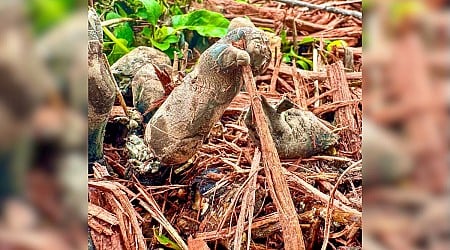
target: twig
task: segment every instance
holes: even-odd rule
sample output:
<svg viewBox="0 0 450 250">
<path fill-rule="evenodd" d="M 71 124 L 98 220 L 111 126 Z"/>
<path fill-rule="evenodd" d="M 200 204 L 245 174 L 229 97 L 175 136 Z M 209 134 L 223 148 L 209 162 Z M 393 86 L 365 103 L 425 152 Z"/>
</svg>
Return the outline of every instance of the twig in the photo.
<svg viewBox="0 0 450 250">
<path fill-rule="evenodd" d="M 316 99 L 316 101 L 314 103 L 314 108 L 315 108 L 319 107 L 320 103 L 320 99 L 319 98 L 320 94 L 319 87 L 319 82 L 318 80 L 314 80 L 314 96 Z M 313 70 L 314 72 L 318 72 L 319 70 L 319 54 L 317 48 L 313 47 Z"/>
<path fill-rule="evenodd" d="M 301 188 L 306 192 L 314 197 L 324 203 L 326 203 L 330 200 L 329 196 L 323 193 L 319 190 L 296 175 L 292 173 L 285 168 L 283 168 L 283 174 L 287 176 L 289 180 L 294 182 L 298 184 L 300 188 Z M 345 212 L 350 213 L 354 216 L 355 221 L 360 221 L 362 217 L 362 213 L 359 211 L 342 203 L 342 202 L 338 200 L 334 200 L 333 206 Z"/>
<path fill-rule="evenodd" d="M 118 85 L 112 72 L 109 65 L 107 58 L 105 54 L 103 54 L 104 59 L 108 68 L 108 72 L 113 80 L 113 81 L 115 85 L 116 93 L 116 97 L 118 98 L 120 105 L 122 108 L 125 114 L 128 118 L 130 117 L 126 104 L 125 100 Z"/>
<path fill-rule="evenodd" d="M 355 17 L 359 19 L 362 19 L 362 13 L 357 11 L 343 9 L 330 6 L 312 4 L 307 2 L 295 0 L 275 0 L 275 1 L 296 6 L 300 6 L 305 7 L 312 9 L 317 9 L 322 10 L 333 13 L 347 15 Z"/>
<path fill-rule="evenodd" d="M 131 18 L 127 18 L 123 17 L 121 18 L 116 18 L 108 20 L 103 21 L 101 22 L 101 26 L 104 27 L 110 26 L 116 24 L 122 23 L 123 22 L 132 21 L 135 19 Z"/>
<path fill-rule="evenodd" d="M 285 248 L 286 250 L 301 249 L 305 249 L 305 246 L 300 225 L 292 198 L 289 191 L 285 177 L 282 173 L 281 163 L 264 114 L 260 97 L 256 93 L 256 85 L 250 66 L 243 66 L 243 76 L 245 85 L 250 97 L 252 108 L 261 142 L 262 152 L 264 160 L 264 166 L 267 180 L 272 198 L 280 215 L 280 220 Z"/>
<path fill-rule="evenodd" d="M 128 53 L 131 51 L 119 40 L 118 39 L 107 27 L 103 26 L 102 28 L 104 33 L 120 48 L 123 52 Z"/>
<path fill-rule="evenodd" d="M 144 209 L 150 213 L 153 218 L 161 224 L 172 237 L 173 239 L 178 245 L 181 249 L 186 250 L 188 249 L 187 245 L 175 229 L 166 218 L 162 212 L 151 194 L 145 191 L 143 188 L 136 185 L 135 187 L 137 188 L 139 192 L 143 197 L 145 199 L 139 199 L 140 203 L 144 208 Z"/>
<path fill-rule="evenodd" d="M 326 247 L 328 243 L 328 239 L 330 234 L 331 218 L 331 207 L 333 206 L 334 198 L 333 198 L 337 188 L 345 175 L 357 166 L 362 163 L 362 160 L 359 160 L 347 168 L 339 177 L 333 189 L 331 190 L 328 203 L 327 205 L 326 218 L 325 222 L 324 239 L 321 249 L 322 250 L 326 250 Z"/>
<path fill-rule="evenodd" d="M 251 166 L 251 171 L 249 174 L 249 181 L 247 185 L 243 196 L 242 201 L 241 209 L 236 227 L 235 235 L 233 245 L 233 249 L 237 250 L 241 249 L 241 243 L 243 234 L 245 227 L 245 220 L 247 216 L 248 222 L 247 249 L 250 249 L 251 233 L 251 228 L 252 222 L 255 203 L 255 195 L 257 176 L 257 172 L 259 168 L 261 154 L 257 147 L 253 159 Z"/>
</svg>

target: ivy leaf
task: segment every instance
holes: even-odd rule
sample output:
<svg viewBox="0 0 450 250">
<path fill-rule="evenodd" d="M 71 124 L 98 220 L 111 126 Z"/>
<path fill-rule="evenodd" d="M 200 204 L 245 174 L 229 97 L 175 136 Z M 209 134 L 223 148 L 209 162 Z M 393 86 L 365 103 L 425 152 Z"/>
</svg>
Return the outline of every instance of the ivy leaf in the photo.
<svg viewBox="0 0 450 250">
<path fill-rule="evenodd" d="M 162 15 L 163 11 L 163 7 L 155 0 L 138 0 L 143 4 L 144 8 L 139 9 L 136 15 L 141 18 L 145 19 L 153 25 L 155 26 L 156 25 L 159 18 Z"/>
<path fill-rule="evenodd" d="M 201 36 L 210 37 L 222 37 L 226 35 L 228 30 L 229 22 L 222 14 L 202 9 L 203 10 L 198 10 L 182 15 L 178 15 L 172 16 L 172 25 L 176 30 L 180 30 L 184 29 L 193 30 L 197 31 Z"/>
</svg>

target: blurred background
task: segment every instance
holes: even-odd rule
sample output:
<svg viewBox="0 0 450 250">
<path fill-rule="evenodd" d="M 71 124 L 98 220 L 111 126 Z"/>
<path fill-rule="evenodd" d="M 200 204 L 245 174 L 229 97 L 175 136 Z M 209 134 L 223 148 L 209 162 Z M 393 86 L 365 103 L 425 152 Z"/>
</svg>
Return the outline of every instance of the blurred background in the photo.
<svg viewBox="0 0 450 250">
<path fill-rule="evenodd" d="M 49 1 L 45 0 L 1 0 L 0 5 L 0 175 L 0 249 L 87 249 L 87 160 L 86 149 L 87 113 L 87 2 L 72 0 Z"/>
<path fill-rule="evenodd" d="M 87 249 L 87 157 L 86 152 L 87 108 L 87 2 L 72 0 L 1 0 L 0 5 L 0 240 L 0 249 Z M 364 0 L 363 4 L 364 26 L 364 94 L 363 166 L 364 174 L 364 249 L 450 249 L 450 216 L 448 150 L 448 125 L 450 73 L 450 15 L 447 1 L 422 1 Z"/>
<path fill-rule="evenodd" d="M 363 45 L 364 52 L 363 95 L 364 104 L 363 137 L 363 180 L 364 184 L 363 207 L 363 243 L 365 249 L 450 249 L 450 218 L 448 144 L 449 139 L 448 128 L 450 60 L 450 14 L 448 1 L 363 1 L 364 14 Z"/>
</svg>

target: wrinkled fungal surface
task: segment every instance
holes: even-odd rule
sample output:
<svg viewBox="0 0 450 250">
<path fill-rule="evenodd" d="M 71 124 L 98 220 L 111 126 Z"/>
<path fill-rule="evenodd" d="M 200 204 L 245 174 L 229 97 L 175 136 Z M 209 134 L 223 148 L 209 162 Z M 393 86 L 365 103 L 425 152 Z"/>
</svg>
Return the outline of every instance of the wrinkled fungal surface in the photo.
<svg viewBox="0 0 450 250">
<path fill-rule="evenodd" d="M 192 72 L 185 77 L 180 85 L 174 89 L 167 99 L 152 117 L 146 128 L 145 139 L 155 156 L 165 165 L 181 164 L 187 161 L 195 154 L 212 127 L 220 118 L 225 110 L 240 90 L 242 83 L 242 65 L 251 65 L 255 74 L 262 73 L 267 67 L 270 61 L 271 55 L 267 38 L 263 32 L 253 27 L 246 27 L 245 23 L 241 25 L 237 25 L 224 37 L 210 47 L 201 55 L 198 63 Z"/>
<path fill-rule="evenodd" d="M 88 45 L 88 126 L 88 155 L 90 163 L 103 159 L 103 142 L 105 133 L 105 129 L 108 117 L 114 103 L 116 93 L 115 90 L 115 83 L 110 72 L 108 63 L 105 56 L 102 51 L 102 32 L 100 22 L 95 10 L 91 9 L 90 8 L 88 16 L 88 34 L 89 38 Z"/>
<path fill-rule="evenodd" d="M 324 123 L 311 112 L 293 108 L 295 106 L 285 98 L 276 106 L 272 107 L 263 96 L 261 96 L 263 109 L 269 123 L 269 128 L 280 158 L 306 158 L 323 152 L 337 143 L 338 136 L 331 131 Z M 259 139 L 252 114 L 252 109 L 250 108 L 245 117 L 245 123 L 249 130 L 250 137 L 256 145 L 260 144 Z"/>
</svg>

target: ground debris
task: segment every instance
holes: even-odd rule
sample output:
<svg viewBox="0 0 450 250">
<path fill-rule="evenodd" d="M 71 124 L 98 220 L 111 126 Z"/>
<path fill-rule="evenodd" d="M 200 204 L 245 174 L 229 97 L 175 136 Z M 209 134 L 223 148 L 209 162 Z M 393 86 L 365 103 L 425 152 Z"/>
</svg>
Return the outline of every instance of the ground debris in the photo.
<svg viewBox="0 0 450 250">
<path fill-rule="evenodd" d="M 149 250 L 159 246 L 154 236 L 155 229 L 183 248 L 212 249 L 220 246 L 230 249 L 239 247 L 254 249 L 284 249 L 282 225 L 278 207 L 270 190 L 269 175 L 264 169 L 264 153 L 261 159 L 256 158 L 261 147 L 252 142 L 250 129 L 245 124 L 245 115 L 253 99 L 245 89 L 241 89 L 217 120 L 201 139 L 195 154 L 187 160 L 183 158 L 183 165 L 167 169 L 169 178 L 161 179 L 161 185 L 142 186 L 136 178 L 124 180 L 129 158 L 124 145 L 105 144 L 105 159 L 119 176 L 89 177 L 90 223 L 92 236 L 95 244 L 114 249 L 141 249 L 135 244 L 144 244 Z M 276 103 L 286 98 L 305 105 L 305 111 L 335 127 L 328 127 L 325 131 L 340 134 L 332 156 L 317 152 L 289 158 L 279 150 L 281 177 L 286 179 L 286 185 L 301 231 L 306 249 L 318 249 L 324 241 L 325 220 L 331 217 L 328 246 L 334 249 L 362 246 L 361 218 L 362 214 L 362 170 L 346 174 L 335 190 L 337 179 L 345 169 L 361 160 L 361 131 L 362 93 L 361 52 L 362 22 L 358 18 L 283 4 L 275 1 L 252 1 L 248 4 L 231 1 L 205 0 L 200 7 L 221 12 L 228 18 L 247 16 L 257 27 L 270 28 L 278 34 L 282 29 L 286 29 L 286 40 L 294 40 L 294 26 L 298 33 L 297 41 L 308 36 L 320 39 L 341 39 L 346 42 L 353 55 L 353 71 L 346 70 L 341 62 L 345 56 L 345 48 L 336 48 L 327 55 L 323 71 L 308 71 L 293 67 L 274 55 L 265 72 L 256 77 L 257 94 L 269 103 Z M 361 12 L 361 1 L 348 1 L 338 4 L 339 8 Z M 319 6 L 327 1 L 308 1 Z M 304 95 L 304 100 L 299 100 L 299 94 Z M 282 107 L 278 107 L 280 111 L 287 112 Z M 329 205 L 331 213 L 326 213 Z"/>
</svg>

